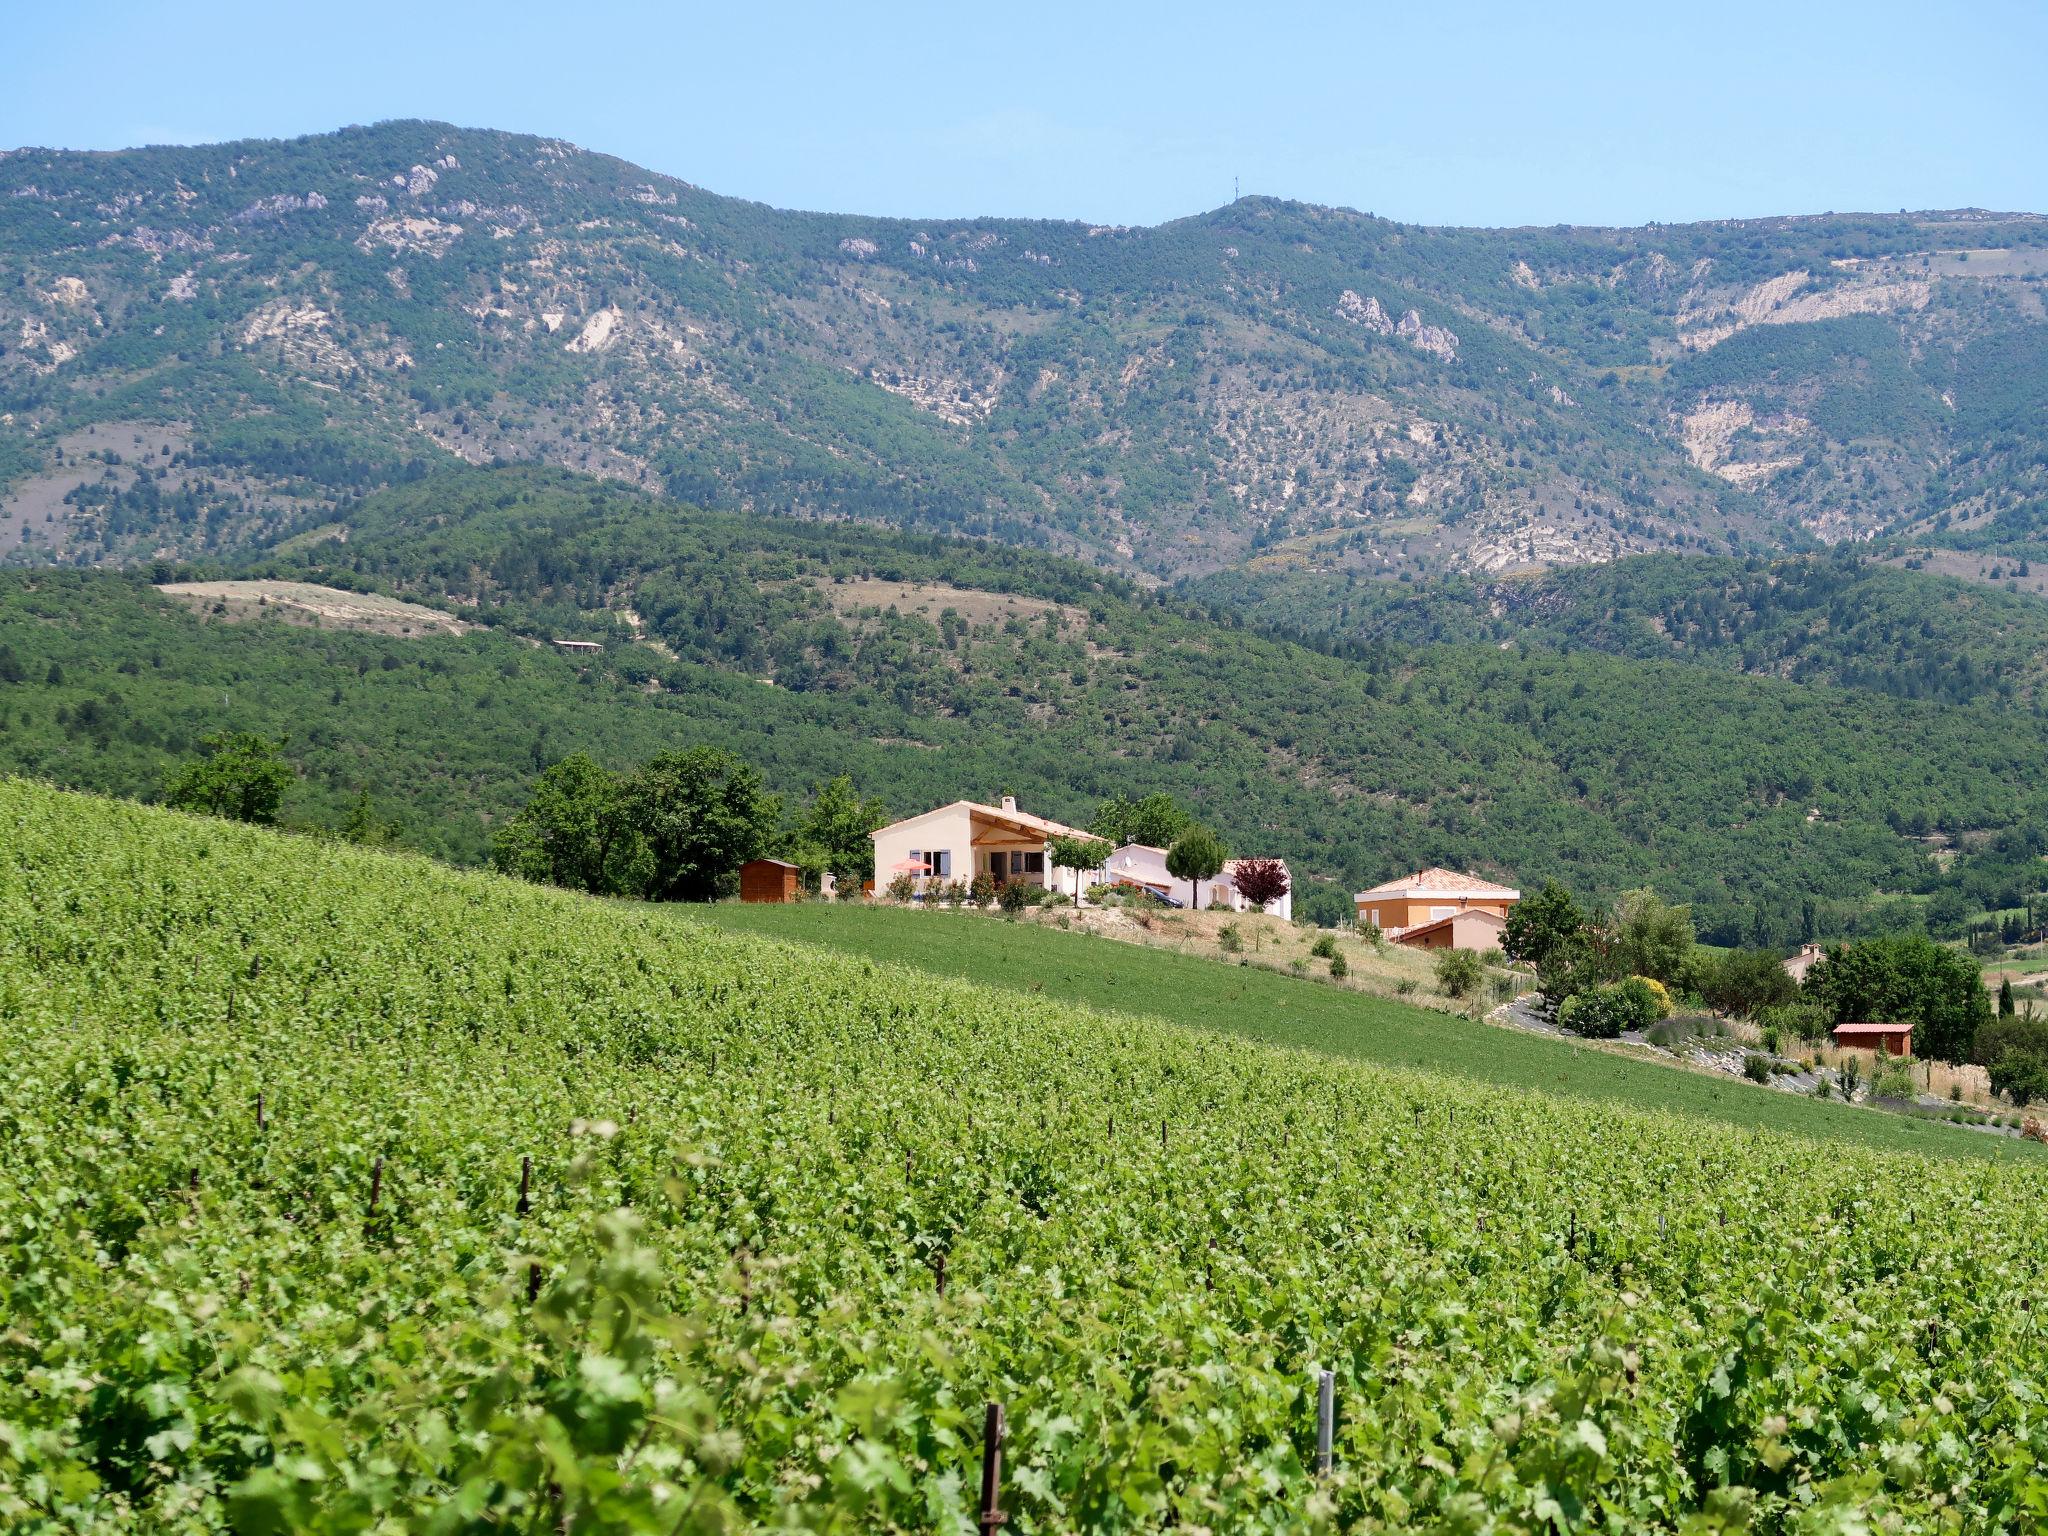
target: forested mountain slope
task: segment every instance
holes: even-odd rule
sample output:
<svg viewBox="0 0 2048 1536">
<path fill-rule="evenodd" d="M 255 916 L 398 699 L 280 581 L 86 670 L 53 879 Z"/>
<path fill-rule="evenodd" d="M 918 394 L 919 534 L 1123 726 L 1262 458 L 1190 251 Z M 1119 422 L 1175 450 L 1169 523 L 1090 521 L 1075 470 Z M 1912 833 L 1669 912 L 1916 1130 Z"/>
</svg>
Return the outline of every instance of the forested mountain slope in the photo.
<svg viewBox="0 0 2048 1536">
<path fill-rule="evenodd" d="M 1487 641 L 1685 661 L 1753 674 L 1821 682 L 1912 698 L 1986 702 L 2041 713 L 2044 670 L 2048 670 L 2048 605 L 2027 593 L 1900 566 L 1851 546 L 1823 554 L 1777 560 L 1658 555 L 1489 581 L 1452 578 L 1424 584 L 1391 584 L 1337 572 L 1298 570 L 1235 571 L 1184 584 L 1177 595 L 1224 613 L 1253 612 L 1269 625 L 1326 645 Z M 2009 558 L 2016 588 L 2027 562 Z"/>
<path fill-rule="evenodd" d="M 483 625 L 464 636 L 378 637 L 191 613 L 124 576 L 19 572 L 0 586 L 0 762 L 97 788 L 148 794 L 171 757 L 222 724 L 286 733 L 311 774 L 304 812 L 334 825 L 361 789 L 419 845 L 473 859 L 539 767 L 579 747 L 628 764 L 666 745 L 710 741 L 764 765 L 774 787 L 795 793 L 842 769 L 901 813 L 962 795 L 1018 794 L 1032 807 L 1075 820 L 1107 796 L 1166 789 L 1197 805 L 1238 849 L 1286 855 L 1326 909 L 1370 881 L 1435 861 L 1492 870 L 1531 886 L 1554 876 L 1601 895 L 1648 882 L 1696 903 L 1710 935 L 1774 942 L 1886 922 L 1883 893 L 1926 894 L 1941 921 L 2036 889 L 2048 787 L 2048 741 L 2027 716 L 1763 678 L 1673 661 L 1470 645 L 1384 646 L 1333 657 L 1184 612 L 1076 564 L 876 530 L 710 514 L 553 472 L 506 470 L 439 476 L 365 502 L 352 533 L 235 570 L 392 591 Z M 603 658 L 588 665 L 531 642 L 569 636 L 604 641 Z"/>
<path fill-rule="evenodd" d="M 258 543 L 349 513 L 354 496 L 450 458 L 549 462 L 756 512 L 854 516 L 1064 549 L 1125 573 L 1197 574 L 1256 561 L 1386 576 L 1567 566 L 1642 551 L 1772 552 L 1911 522 L 1921 537 L 2037 519 L 2043 488 L 2048 221 L 1982 213 L 1815 217 L 1639 229 L 1441 230 L 1258 197 L 1149 230 L 1010 220 L 907 221 L 772 211 L 552 140 L 396 122 L 300 140 L 87 155 L 20 149 L 0 163 L 0 555 L 72 562 Z"/>
</svg>

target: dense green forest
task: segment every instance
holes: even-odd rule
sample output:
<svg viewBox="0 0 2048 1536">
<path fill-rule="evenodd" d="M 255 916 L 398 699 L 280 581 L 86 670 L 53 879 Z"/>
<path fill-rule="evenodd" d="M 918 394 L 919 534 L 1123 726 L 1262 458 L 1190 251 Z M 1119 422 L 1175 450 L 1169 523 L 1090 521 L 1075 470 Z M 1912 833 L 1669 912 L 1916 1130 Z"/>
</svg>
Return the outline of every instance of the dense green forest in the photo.
<svg viewBox="0 0 2048 1536">
<path fill-rule="evenodd" d="M 2035 597 L 1900 567 L 1852 547 L 1820 555 L 1778 560 L 1649 556 L 1492 582 L 1454 579 L 1414 585 L 1307 571 L 1239 572 L 1181 585 L 1179 596 L 1222 614 L 1240 610 L 1310 644 L 1347 650 L 1374 643 L 1513 643 L 1564 652 L 1583 649 L 1636 658 L 1682 660 L 1741 672 L 1869 690 L 1905 698 L 2021 706 L 2039 715 L 2048 703 L 2036 695 L 2048 664 L 2048 606 Z"/>
<path fill-rule="evenodd" d="M 620 768 L 672 746 L 717 744 L 760 766 L 771 788 L 795 794 L 842 770 L 901 814 L 961 795 L 1016 794 L 1045 813 L 1077 820 L 1108 796 L 1166 790 L 1198 808 L 1239 852 L 1273 852 L 1296 862 L 1306 900 L 1332 912 L 1361 884 L 1431 862 L 1469 865 L 1533 884 L 1553 875 L 1596 895 L 1648 884 L 1696 904 L 1706 937 L 1775 943 L 2019 904 L 2037 885 L 2048 741 L 2027 715 L 1732 674 L 1682 662 L 1476 644 L 1380 645 L 1333 657 L 1129 591 L 1081 566 L 877 530 L 708 514 L 548 472 L 478 471 L 430 479 L 365 501 L 353 534 L 251 568 L 440 603 L 483 625 L 463 637 L 380 637 L 189 613 L 128 576 L 18 573 L 0 582 L 0 763 L 81 786 L 147 796 L 204 731 L 230 727 L 287 735 L 307 775 L 296 814 L 335 826 L 363 790 L 417 847 L 473 862 L 541 767 L 581 748 Z M 603 641 L 602 658 L 581 662 L 536 642 L 570 635 Z"/>
</svg>

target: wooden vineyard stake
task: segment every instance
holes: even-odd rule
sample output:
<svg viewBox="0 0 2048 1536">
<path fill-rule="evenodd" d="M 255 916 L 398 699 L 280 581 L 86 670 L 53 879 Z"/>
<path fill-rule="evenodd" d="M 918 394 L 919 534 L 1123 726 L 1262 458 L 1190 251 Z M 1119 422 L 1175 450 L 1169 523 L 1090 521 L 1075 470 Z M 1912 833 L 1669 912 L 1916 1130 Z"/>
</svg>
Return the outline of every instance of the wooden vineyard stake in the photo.
<svg viewBox="0 0 2048 1536">
<path fill-rule="evenodd" d="M 516 1209 L 519 1216 L 524 1217 L 530 1212 L 531 1206 L 530 1193 L 531 1159 L 530 1155 L 522 1157 L 522 1166 L 520 1188 Z"/>
<path fill-rule="evenodd" d="M 378 1216 L 384 1168 L 384 1158 L 380 1155 L 374 1162 L 368 1214 L 372 1219 Z"/>
<path fill-rule="evenodd" d="M 1000 1501 L 1003 1445 L 1006 1433 L 1004 1409 L 1001 1403 L 992 1401 L 987 1404 L 985 1417 L 980 1508 L 977 1525 L 984 1536 L 989 1536 L 1007 1522 L 1007 1515 L 1000 1509 Z"/>
<path fill-rule="evenodd" d="M 536 1300 L 541 1289 L 543 1280 L 543 1270 L 538 1261 L 529 1261 L 526 1294 L 529 1306 Z"/>
<path fill-rule="evenodd" d="M 267 1125 L 265 1091 L 259 1090 L 256 1099 L 256 1125 L 259 1133 L 266 1131 Z"/>
<path fill-rule="evenodd" d="M 1331 1474 L 1333 1459 L 1334 1411 L 1334 1372 L 1323 1369 L 1318 1376 L 1316 1473 L 1321 1478 Z"/>
</svg>

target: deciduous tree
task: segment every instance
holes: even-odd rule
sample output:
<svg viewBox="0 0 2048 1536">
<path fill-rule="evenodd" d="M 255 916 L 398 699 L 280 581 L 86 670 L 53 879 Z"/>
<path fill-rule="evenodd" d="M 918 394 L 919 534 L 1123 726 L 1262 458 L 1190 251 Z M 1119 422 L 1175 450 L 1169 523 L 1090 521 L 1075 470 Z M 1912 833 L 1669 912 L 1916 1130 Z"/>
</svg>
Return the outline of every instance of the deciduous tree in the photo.
<svg viewBox="0 0 2048 1536">
<path fill-rule="evenodd" d="M 295 768 L 282 756 L 286 742 L 247 732 L 216 732 L 202 738 L 203 757 L 172 770 L 163 786 L 166 803 L 173 807 L 258 824 L 275 823 L 283 798 L 298 776 Z"/>
</svg>

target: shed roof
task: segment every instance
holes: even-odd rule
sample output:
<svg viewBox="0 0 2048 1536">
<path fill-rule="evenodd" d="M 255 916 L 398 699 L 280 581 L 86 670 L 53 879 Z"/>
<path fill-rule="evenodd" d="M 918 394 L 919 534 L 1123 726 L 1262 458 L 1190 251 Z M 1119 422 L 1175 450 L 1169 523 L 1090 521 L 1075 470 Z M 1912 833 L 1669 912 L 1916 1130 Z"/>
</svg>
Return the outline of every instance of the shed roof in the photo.
<svg viewBox="0 0 2048 1536">
<path fill-rule="evenodd" d="M 1840 1024 L 1834 1027 L 1833 1033 L 1838 1037 L 1844 1036 L 1861 1037 L 1911 1033 L 1914 1026 L 1910 1023 L 1852 1022 Z"/>
</svg>

